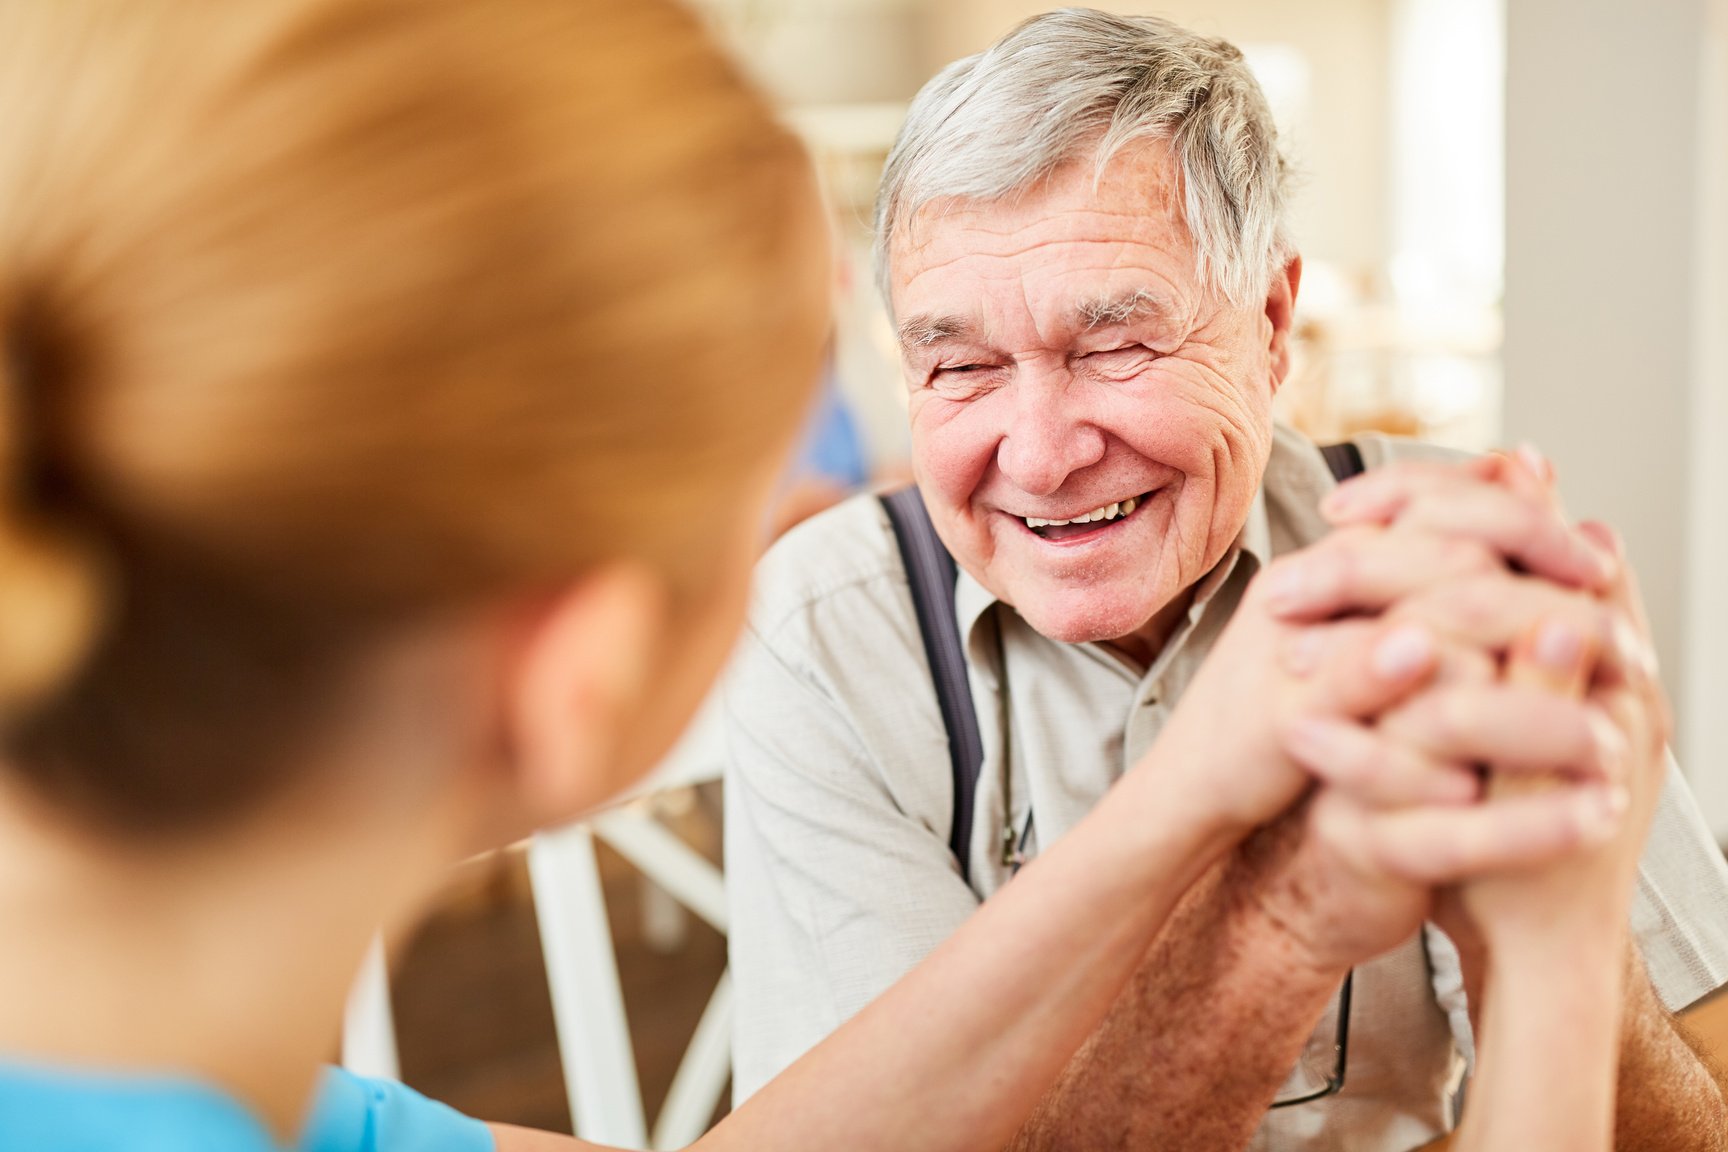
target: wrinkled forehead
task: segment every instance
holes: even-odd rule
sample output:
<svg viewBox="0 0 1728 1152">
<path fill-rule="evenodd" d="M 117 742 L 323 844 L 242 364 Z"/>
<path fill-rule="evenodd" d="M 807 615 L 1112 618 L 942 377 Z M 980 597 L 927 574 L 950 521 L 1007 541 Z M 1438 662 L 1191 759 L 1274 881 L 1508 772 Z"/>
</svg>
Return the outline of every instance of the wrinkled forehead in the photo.
<svg viewBox="0 0 1728 1152">
<path fill-rule="evenodd" d="M 888 245 L 891 308 L 897 323 L 912 315 L 980 314 L 996 294 L 1020 297 L 1035 310 L 1041 306 L 1069 311 L 1142 289 L 1167 299 L 1172 306 L 1191 310 L 1206 293 L 1199 274 L 1195 248 L 1185 220 L 1180 169 L 1162 140 L 1129 145 L 1100 169 L 1092 157 L 1067 163 L 1029 189 L 992 200 L 937 198 L 906 215 Z"/>
</svg>

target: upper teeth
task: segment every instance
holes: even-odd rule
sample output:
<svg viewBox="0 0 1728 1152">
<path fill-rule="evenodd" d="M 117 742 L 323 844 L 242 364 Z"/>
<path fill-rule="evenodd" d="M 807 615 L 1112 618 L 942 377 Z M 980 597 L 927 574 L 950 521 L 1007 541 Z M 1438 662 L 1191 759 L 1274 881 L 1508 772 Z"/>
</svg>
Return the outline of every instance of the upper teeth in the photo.
<svg viewBox="0 0 1728 1152">
<path fill-rule="evenodd" d="M 1084 523 L 1106 520 L 1129 515 L 1137 506 L 1138 498 L 1131 498 L 1123 501 L 1110 504 L 1069 519 L 1045 519 L 1034 517 L 1024 518 L 1028 528 Z"/>
</svg>

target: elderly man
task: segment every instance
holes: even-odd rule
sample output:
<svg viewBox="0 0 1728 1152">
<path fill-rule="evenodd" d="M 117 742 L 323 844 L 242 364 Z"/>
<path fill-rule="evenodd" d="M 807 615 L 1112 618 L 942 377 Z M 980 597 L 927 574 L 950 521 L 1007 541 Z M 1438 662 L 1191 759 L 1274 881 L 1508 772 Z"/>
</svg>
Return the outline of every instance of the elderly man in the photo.
<svg viewBox="0 0 1728 1152">
<path fill-rule="evenodd" d="M 919 94 L 889 161 L 877 209 L 882 281 L 901 338 L 918 484 L 937 537 L 959 566 L 951 605 L 920 624 L 895 528 L 874 496 L 851 500 L 791 533 L 764 562 L 747 642 L 730 685 L 727 849 L 737 990 L 736 1093 L 744 1098 L 914 966 L 1034 854 L 1074 825 L 1117 777 L 1180 727 L 1184 754 L 1224 759 L 1267 744 L 1255 669 L 1208 669 L 1209 692 L 1187 691 L 1226 628 L 1248 582 L 1276 556 L 1313 546 L 1337 520 L 1395 521 L 1386 533 L 1338 533 L 1306 563 L 1280 563 L 1270 600 L 1314 600 L 1348 584 L 1453 635 L 1535 609 L 1536 578 L 1589 567 L 1590 547 L 1540 494 L 1419 448 L 1370 439 L 1358 446 L 1370 474 L 1333 497 L 1334 471 L 1311 444 L 1272 423 L 1272 396 L 1285 374 L 1301 265 L 1285 229 L 1284 171 L 1267 106 L 1236 50 L 1162 21 L 1069 10 L 1031 20 L 988 51 L 950 66 Z M 1487 963 L 1444 885 L 1478 878 L 1428 861 L 1436 886 L 1382 882 L 1351 866 L 1348 839 L 1316 831 L 1315 804 L 1301 804 L 1203 879 L 1017 1140 L 1016 1148 L 1413 1149 L 1447 1131 Z M 1621 1148 L 1722 1148 L 1723 1093 L 1669 1016 L 1728 981 L 1728 876 L 1677 774 L 1662 781 L 1660 737 L 1636 748 L 1655 818 L 1634 916 L 1618 1122 Z M 925 651 L 930 630 L 957 629 L 983 760 L 971 796 L 956 796 L 949 752 L 966 717 L 943 713 Z M 1351 771 L 1349 739 L 1314 731 L 1277 736 L 1296 759 Z M 1515 725 L 1466 714 L 1490 767 L 1517 759 Z M 1654 699 L 1639 722 L 1661 731 Z"/>
</svg>

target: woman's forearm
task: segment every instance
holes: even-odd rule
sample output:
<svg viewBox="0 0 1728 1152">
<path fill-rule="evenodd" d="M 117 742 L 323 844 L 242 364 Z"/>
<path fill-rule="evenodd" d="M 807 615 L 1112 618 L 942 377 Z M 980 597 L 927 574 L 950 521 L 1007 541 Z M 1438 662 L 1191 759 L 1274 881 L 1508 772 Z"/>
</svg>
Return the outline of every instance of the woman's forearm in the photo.
<svg viewBox="0 0 1728 1152">
<path fill-rule="evenodd" d="M 1477 1065 L 1462 1126 L 1454 1148 L 1459 1152 L 1608 1152 L 1613 1146 L 1615 1098 L 1625 977 L 1624 948 L 1581 943 L 1572 947 L 1563 936 L 1545 936 L 1491 949 L 1477 1047 Z"/>
<path fill-rule="evenodd" d="M 853 1152 L 1000 1149 L 1109 1008 L 1183 892 L 1239 835 L 1197 809 L 1183 808 L 1183 791 L 1157 779 L 1150 764 L 1129 773 L 1082 823 L 1029 866 L 916 969 L 758 1094 L 696 1146 L 711 1150 L 845 1147 Z"/>
</svg>

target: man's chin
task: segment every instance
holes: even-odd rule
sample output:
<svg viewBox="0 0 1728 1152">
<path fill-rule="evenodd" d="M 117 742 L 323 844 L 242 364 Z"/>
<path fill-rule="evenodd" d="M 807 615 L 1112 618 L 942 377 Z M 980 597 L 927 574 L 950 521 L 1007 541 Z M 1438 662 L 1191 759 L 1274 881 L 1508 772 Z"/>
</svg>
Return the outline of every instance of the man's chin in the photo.
<svg viewBox="0 0 1728 1152">
<path fill-rule="evenodd" d="M 1155 616 L 1160 606 L 1135 603 L 1114 604 L 1092 597 L 1083 602 L 1071 604 L 1040 604 L 1033 612 L 1017 605 L 1017 611 L 1035 631 L 1052 641 L 1071 644 L 1114 641 L 1138 632 Z"/>
</svg>

